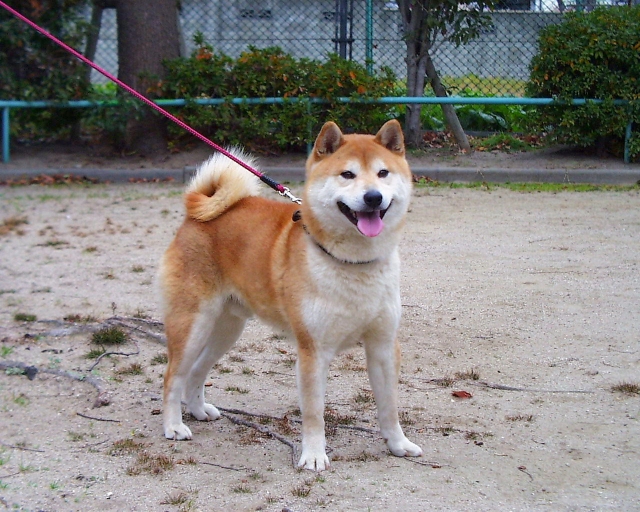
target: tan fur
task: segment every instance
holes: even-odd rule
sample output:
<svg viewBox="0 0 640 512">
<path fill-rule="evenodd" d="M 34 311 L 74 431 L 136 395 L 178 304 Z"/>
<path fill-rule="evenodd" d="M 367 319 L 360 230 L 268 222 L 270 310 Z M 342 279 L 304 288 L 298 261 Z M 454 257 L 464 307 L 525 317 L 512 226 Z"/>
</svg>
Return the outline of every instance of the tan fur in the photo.
<svg viewBox="0 0 640 512">
<path fill-rule="evenodd" d="M 291 220 L 297 206 L 259 197 L 255 179 L 237 164 L 216 158 L 203 165 L 185 193 L 187 216 L 164 256 L 160 269 L 169 357 L 164 390 L 164 436 L 175 439 L 191 439 L 191 432 L 181 419 L 180 400 L 186 401 L 188 411 L 199 420 L 215 420 L 220 413 L 204 400 L 204 381 L 210 368 L 236 340 L 251 313 L 280 329 L 293 333 L 298 345 L 297 371 L 303 421 L 300 466 L 320 471 L 330 466 L 325 451 L 323 411 L 326 374 L 330 362 L 337 352 L 362 340 L 365 346 L 372 387 L 377 399 L 382 434 L 394 455 L 421 455 L 421 449 L 407 440 L 399 426 L 395 391 L 399 365 L 399 347 L 394 337 L 400 317 L 398 240 L 411 189 L 411 173 L 404 157 L 403 135 L 397 122 L 391 121 L 375 135 L 343 135 L 334 123 L 324 125 L 307 163 L 307 174 L 301 222 Z M 385 220 L 381 234 L 364 236 L 338 208 L 338 202 L 350 205 L 354 212 L 374 210 Z M 381 206 L 361 206 L 365 192 L 380 189 Z M 340 174 L 353 167 L 355 179 Z M 364 303 L 356 308 L 352 299 L 362 298 Z"/>
</svg>

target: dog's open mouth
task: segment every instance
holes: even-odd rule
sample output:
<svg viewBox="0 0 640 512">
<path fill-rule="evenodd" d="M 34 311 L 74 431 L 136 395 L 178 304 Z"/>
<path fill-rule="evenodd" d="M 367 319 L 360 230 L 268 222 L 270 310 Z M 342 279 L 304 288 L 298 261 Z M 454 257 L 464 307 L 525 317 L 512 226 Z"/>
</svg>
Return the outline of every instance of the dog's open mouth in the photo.
<svg viewBox="0 0 640 512">
<path fill-rule="evenodd" d="M 384 227 L 383 218 L 388 210 L 388 208 L 383 210 L 361 211 L 356 211 L 351 209 L 344 203 L 339 201 L 337 204 L 341 212 L 349 221 L 353 223 L 362 234 L 368 237 L 374 237 L 380 234 Z"/>
</svg>

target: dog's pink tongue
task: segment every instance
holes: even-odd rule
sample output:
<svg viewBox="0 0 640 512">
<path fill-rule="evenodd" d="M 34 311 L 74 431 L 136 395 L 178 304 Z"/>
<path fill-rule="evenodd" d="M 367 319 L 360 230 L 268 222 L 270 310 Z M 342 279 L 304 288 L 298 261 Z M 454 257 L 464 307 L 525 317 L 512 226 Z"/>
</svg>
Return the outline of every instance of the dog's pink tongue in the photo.
<svg viewBox="0 0 640 512">
<path fill-rule="evenodd" d="M 371 212 L 355 212 L 358 219 L 357 226 L 358 230 L 364 235 L 368 237 L 374 237 L 380 234 L 384 226 L 384 224 L 380 216 L 380 211 L 375 211 Z"/>
</svg>

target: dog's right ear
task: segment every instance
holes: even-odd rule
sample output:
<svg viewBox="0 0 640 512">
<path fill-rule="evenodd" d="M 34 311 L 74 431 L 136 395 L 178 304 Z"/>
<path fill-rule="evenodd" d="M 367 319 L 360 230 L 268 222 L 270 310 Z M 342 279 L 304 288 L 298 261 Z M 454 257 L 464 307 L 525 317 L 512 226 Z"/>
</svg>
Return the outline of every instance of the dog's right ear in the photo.
<svg viewBox="0 0 640 512">
<path fill-rule="evenodd" d="M 315 142 L 314 148 L 314 152 L 317 157 L 321 158 L 337 151 L 343 143 L 343 135 L 339 127 L 333 122 L 326 122 L 323 126 Z"/>
</svg>

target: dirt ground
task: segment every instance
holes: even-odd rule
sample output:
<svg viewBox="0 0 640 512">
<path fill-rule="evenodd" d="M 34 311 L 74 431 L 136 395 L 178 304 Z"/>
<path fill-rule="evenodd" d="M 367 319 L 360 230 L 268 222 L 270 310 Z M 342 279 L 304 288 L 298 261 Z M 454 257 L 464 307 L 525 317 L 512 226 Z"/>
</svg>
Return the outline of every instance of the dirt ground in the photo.
<svg viewBox="0 0 640 512">
<path fill-rule="evenodd" d="M 229 412 L 217 422 L 186 421 L 195 434 L 191 442 L 172 442 L 163 438 L 160 415 L 164 348 L 154 279 L 158 261 L 183 218 L 180 184 L 125 184 L 121 185 L 0 187 L 0 501 L 7 509 L 59 511 L 265 510 L 269 511 L 360 510 L 640 510 L 640 395 L 611 390 L 621 382 L 640 384 L 639 320 L 640 316 L 640 196 L 638 192 L 544 193 L 525 194 L 499 190 L 416 189 L 401 249 L 403 260 L 403 320 L 399 334 L 404 352 L 399 402 L 405 431 L 426 453 L 417 460 L 391 457 L 379 436 L 361 349 L 339 356 L 331 368 L 327 396 L 331 470 L 318 475 L 292 468 L 290 443 L 300 446 L 293 345 L 253 320 L 239 342 L 210 373 L 210 401 Z M 103 347 L 119 354 L 96 359 L 92 333 L 108 325 L 121 327 L 129 335 L 126 344 Z"/>
</svg>

